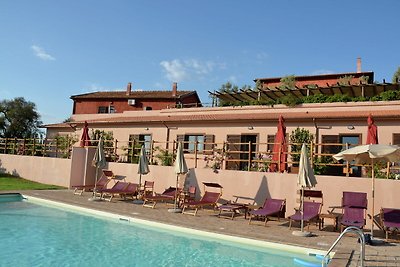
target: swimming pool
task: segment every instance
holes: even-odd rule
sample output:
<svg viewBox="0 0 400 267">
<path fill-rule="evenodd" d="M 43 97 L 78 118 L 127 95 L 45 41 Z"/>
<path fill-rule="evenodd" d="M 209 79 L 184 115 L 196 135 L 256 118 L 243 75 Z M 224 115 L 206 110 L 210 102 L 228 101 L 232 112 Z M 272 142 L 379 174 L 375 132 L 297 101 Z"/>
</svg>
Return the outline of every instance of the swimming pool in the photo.
<svg viewBox="0 0 400 267">
<path fill-rule="evenodd" d="M 228 238 L 224 240 L 215 234 L 209 234 L 205 237 L 201 237 L 197 231 L 190 230 L 190 239 L 187 232 L 183 231 L 179 232 L 171 231 L 170 226 L 163 229 L 151 223 L 146 224 L 133 218 L 122 218 L 115 216 L 103 217 L 103 213 L 96 212 L 86 215 L 81 212 L 71 212 L 69 205 L 57 205 L 53 207 L 48 206 L 48 202 L 29 197 L 29 201 L 0 201 L 0 266 L 137 266 L 297 266 L 293 258 L 297 258 L 320 264 L 320 260 L 309 257 L 307 253 L 319 253 L 310 250 L 299 253 L 287 252 L 263 246 L 251 246 L 245 242 L 234 242 Z"/>
</svg>

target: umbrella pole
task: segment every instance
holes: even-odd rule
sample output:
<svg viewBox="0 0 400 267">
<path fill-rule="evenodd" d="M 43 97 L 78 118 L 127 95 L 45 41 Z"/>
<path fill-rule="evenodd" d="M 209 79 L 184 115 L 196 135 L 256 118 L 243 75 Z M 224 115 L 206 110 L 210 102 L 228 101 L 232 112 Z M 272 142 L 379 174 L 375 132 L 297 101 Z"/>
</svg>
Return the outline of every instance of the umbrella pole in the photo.
<svg viewBox="0 0 400 267">
<path fill-rule="evenodd" d="M 95 178 L 94 188 L 93 190 L 92 197 L 87 200 L 92 201 L 102 200 L 100 199 L 102 198 L 97 199 L 96 196 L 97 185 L 96 187 L 98 172 L 98 167 L 96 167 Z"/>
<path fill-rule="evenodd" d="M 374 162 L 373 158 L 371 158 L 372 172 L 371 170 L 372 182 L 372 212 L 371 229 L 371 238 L 373 237 L 374 225 L 374 201 L 375 197 L 374 193 L 375 189 L 375 177 L 374 166 Z"/>
<path fill-rule="evenodd" d="M 141 182 L 141 178 L 142 174 L 140 172 L 139 177 L 139 191 L 141 191 L 141 185 L 142 187 Z M 140 194 L 139 198 L 143 197 L 141 195 Z M 144 190 L 144 189 L 143 188 L 143 190 Z"/>
<path fill-rule="evenodd" d="M 96 167 L 95 177 L 95 181 L 93 193 L 93 197 L 96 197 L 96 192 L 97 188 L 96 184 L 97 184 L 98 168 L 99 167 Z"/>
<path fill-rule="evenodd" d="M 174 208 L 176 209 L 178 208 L 177 205 L 178 189 L 178 178 L 179 180 L 178 175 L 180 174 L 177 174 L 176 179 L 176 184 L 175 195 L 174 204 Z"/>
<path fill-rule="evenodd" d="M 176 205 L 178 205 L 177 201 L 178 193 L 178 180 L 179 174 L 177 174 L 176 179 L 176 185 L 175 194 L 174 207 L 172 209 L 168 209 L 168 212 L 175 213 L 179 213 L 183 211 Z"/>
<path fill-rule="evenodd" d="M 304 187 L 302 187 L 301 192 L 301 208 L 300 213 L 301 211 L 301 232 L 304 232 Z"/>
</svg>

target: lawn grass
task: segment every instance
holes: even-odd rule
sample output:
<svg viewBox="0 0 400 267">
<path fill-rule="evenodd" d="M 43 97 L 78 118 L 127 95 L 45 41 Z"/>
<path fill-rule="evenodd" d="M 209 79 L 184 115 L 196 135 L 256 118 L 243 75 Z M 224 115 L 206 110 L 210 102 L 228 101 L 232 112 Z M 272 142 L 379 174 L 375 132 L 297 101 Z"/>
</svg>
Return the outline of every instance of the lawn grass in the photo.
<svg viewBox="0 0 400 267">
<path fill-rule="evenodd" d="M 18 177 L 7 174 L 0 174 L 0 191 L 19 190 L 40 190 L 61 189 L 66 189 L 63 187 L 52 185 L 43 184 L 35 182 Z"/>
</svg>

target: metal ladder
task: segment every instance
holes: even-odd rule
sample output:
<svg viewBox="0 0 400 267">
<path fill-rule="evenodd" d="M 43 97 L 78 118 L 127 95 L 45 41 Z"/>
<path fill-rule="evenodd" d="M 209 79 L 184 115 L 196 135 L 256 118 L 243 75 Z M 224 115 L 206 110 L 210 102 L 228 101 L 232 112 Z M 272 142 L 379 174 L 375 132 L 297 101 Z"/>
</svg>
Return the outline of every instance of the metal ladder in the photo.
<svg viewBox="0 0 400 267">
<path fill-rule="evenodd" d="M 359 227 L 349 226 L 351 227 L 347 227 L 339 236 L 324 256 L 322 260 L 322 266 L 325 267 L 327 263 L 327 259 L 329 255 L 336 246 L 338 243 L 346 233 L 352 232 L 357 234 L 358 235 L 360 239 L 361 249 L 360 251 L 361 255 L 361 267 L 364 267 L 365 249 L 365 239 L 364 234 L 361 229 L 357 228 Z"/>
</svg>

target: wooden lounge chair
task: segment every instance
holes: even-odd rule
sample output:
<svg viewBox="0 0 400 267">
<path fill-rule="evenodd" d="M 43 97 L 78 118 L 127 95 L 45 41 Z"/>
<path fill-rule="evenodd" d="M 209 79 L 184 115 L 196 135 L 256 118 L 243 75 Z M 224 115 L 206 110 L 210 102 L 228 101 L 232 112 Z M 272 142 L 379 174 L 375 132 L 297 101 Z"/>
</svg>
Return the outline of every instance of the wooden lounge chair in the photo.
<svg viewBox="0 0 400 267">
<path fill-rule="evenodd" d="M 275 216 L 278 218 L 278 222 L 280 220 L 280 216 L 284 213 L 285 203 L 286 205 L 286 200 L 282 199 L 266 199 L 262 208 L 255 210 L 249 212 L 249 224 L 251 224 L 252 218 L 259 217 L 265 217 L 264 225 L 265 227 L 268 221 L 271 216 Z"/>
<path fill-rule="evenodd" d="M 178 196 L 176 190 L 176 188 L 172 187 L 167 188 L 163 193 L 154 195 L 144 195 L 143 198 L 144 202 L 143 203 L 143 207 L 146 207 L 155 208 L 156 204 L 159 202 L 163 202 L 172 201 L 172 203 L 175 199 L 175 196 Z"/>
<path fill-rule="evenodd" d="M 198 209 L 203 208 L 209 206 L 214 208 L 214 210 L 217 206 L 217 203 L 222 194 L 222 186 L 217 183 L 207 183 L 203 182 L 205 188 L 208 187 L 217 188 L 221 191 L 220 192 L 216 192 L 206 191 L 202 197 L 199 201 L 190 201 L 182 204 L 182 214 L 187 214 L 191 215 L 196 216 Z"/>
<path fill-rule="evenodd" d="M 129 196 L 133 199 L 137 198 L 137 197 L 139 193 L 139 184 L 133 183 L 128 183 L 128 186 L 124 189 L 121 191 L 120 195 L 125 199 Z"/>
<path fill-rule="evenodd" d="M 389 234 L 397 233 L 398 235 L 400 232 L 400 209 L 388 208 L 382 208 L 380 214 L 380 218 L 382 229 L 384 230 L 386 239 L 387 241 L 389 237 Z"/>
<path fill-rule="evenodd" d="M 100 195 L 101 193 L 101 198 L 105 200 L 111 201 L 115 195 L 118 195 L 123 196 L 124 192 L 126 191 L 123 191 L 127 188 L 128 184 L 127 182 L 118 181 L 117 184 L 116 182 L 112 188 L 103 189 L 99 190 Z"/>
<path fill-rule="evenodd" d="M 142 189 L 141 190 L 141 194 L 140 194 L 142 198 L 145 196 L 152 196 L 154 193 L 154 181 L 145 181 L 145 182 Z"/>
<path fill-rule="evenodd" d="M 107 176 L 103 175 L 102 175 L 98 181 L 97 180 L 96 185 L 76 185 L 71 187 L 74 188 L 74 194 L 78 195 L 82 195 L 82 193 L 86 190 L 91 191 L 89 190 L 94 190 L 95 187 L 97 191 L 102 189 L 106 188 L 106 187 L 110 180 Z"/>
<path fill-rule="evenodd" d="M 297 210 L 294 214 L 289 217 L 290 222 L 289 223 L 289 229 L 291 228 L 293 220 L 294 221 L 300 221 L 302 220 L 308 224 L 308 229 L 311 222 L 316 221 L 314 222 L 319 223 L 319 215 L 321 211 L 322 204 L 318 202 L 312 202 L 304 201 L 303 208 L 303 215 L 302 215 L 300 210 Z"/>
</svg>

